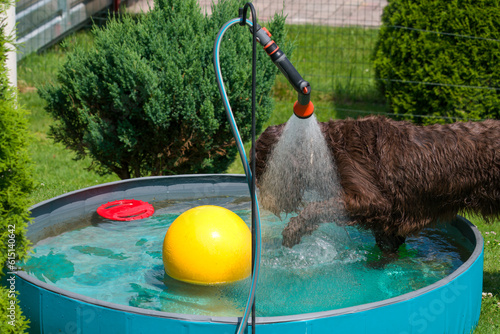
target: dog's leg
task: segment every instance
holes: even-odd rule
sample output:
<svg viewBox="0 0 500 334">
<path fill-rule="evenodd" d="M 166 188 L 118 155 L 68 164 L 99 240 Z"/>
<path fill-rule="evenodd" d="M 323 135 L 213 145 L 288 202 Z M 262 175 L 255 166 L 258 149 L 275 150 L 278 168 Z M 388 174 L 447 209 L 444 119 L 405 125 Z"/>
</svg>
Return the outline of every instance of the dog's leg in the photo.
<svg viewBox="0 0 500 334">
<path fill-rule="evenodd" d="M 375 237 L 377 246 L 382 250 L 382 256 L 376 260 L 368 261 L 367 265 L 372 268 L 377 269 L 383 269 L 387 265 L 392 262 L 398 259 L 398 250 L 401 245 L 405 242 L 405 237 L 400 236 L 386 233 L 380 230 L 376 231 L 374 229 L 373 233 Z"/>
<path fill-rule="evenodd" d="M 287 247 L 292 247 L 300 242 L 301 238 L 305 235 L 309 235 L 318 228 L 320 223 L 333 222 L 342 223 L 346 224 L 346 217 L 345 210 L 342 201 L 336 197 L 327 201 L 319 202 L 315 202 L 308 205 L 302 210 L 298 216 L 292 217 L 282 233 L 283 237 L 283 241 L 282 244 Z"/>
<path fill-rule="evenodd" d="M 396 255 L 400 246 L 405 243 L 406 238 L 395 234 L 387 233 L 383 231 L 377 230 L 373 230 L 377 246 L 382 250 L 383 254 L 388 256 L 392 256 Z"/>
<path fill-rule="evenodd" d="M 282 232 L 283 238 L 282 244 L 285 246 L 290 248 L 297 244 L 301 241 L 302 236 L 310 234 L 320 226 L 317 223 L 305 220 L 299 216 L 295 217 L 292 217 L 289 222 L 285 228 Z"/>
</svg>

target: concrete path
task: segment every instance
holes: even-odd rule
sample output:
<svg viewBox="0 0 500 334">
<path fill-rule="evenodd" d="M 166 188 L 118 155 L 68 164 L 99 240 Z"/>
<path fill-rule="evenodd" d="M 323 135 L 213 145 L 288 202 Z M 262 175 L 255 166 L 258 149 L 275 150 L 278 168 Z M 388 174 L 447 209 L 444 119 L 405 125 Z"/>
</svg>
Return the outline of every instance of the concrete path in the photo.
<svg viewBox="0 0 500 334">
<path fill-rule="evenodd" d="M 287 17 L 287 23 L 292 24 L 315 24 L 337 26 L 359 25 L 360 26 L 379 26 L 381 23 L 381 16 L 383 9 L 387 4 L 387 0 L 254 0 L 253 3 L 257 11 L 257 15 L 260 22 L 265 22 L 277 12 L 283 10 Z M 147 11 L 152 4 L 152 0 L 140 0 L 128 6 L 128 10 L 134 12 Z M 200 7 L 207 13 L 210 14 L 212 0 L 199 0 Z"/>
</svg>

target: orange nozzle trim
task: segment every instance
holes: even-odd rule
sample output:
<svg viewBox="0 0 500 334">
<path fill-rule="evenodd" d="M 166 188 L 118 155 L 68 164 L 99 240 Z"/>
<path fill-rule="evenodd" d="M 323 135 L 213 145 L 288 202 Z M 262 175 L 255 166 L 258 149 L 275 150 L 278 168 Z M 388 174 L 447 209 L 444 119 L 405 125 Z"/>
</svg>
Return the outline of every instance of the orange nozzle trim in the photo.
<svg viewBox="0 0 500 334">
<path fill-rule="evenodd" d="M 263 29 L 265 33 L 270 37 L 272 37 L 271 33 L 269 32 L 267 28 L 263 27 L 262 26 L 262 31 Z"/>
<path fill-rule="evenodd" d="M 314 111 L 314 107 L 312 102 L 310 102 L 306 105 L 301 105 L 297 100 L 294 104 L 293 110 L 295 115 L 300 118 L 306 118 L 310 117 L 313 113 Z"/>
</svg>

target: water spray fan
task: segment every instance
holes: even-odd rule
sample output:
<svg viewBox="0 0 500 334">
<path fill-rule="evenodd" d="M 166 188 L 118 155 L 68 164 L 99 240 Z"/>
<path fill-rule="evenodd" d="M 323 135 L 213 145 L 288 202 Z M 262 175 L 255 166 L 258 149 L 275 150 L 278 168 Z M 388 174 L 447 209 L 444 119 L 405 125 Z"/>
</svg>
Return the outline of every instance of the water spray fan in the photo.
<svg viewBox="0 0 500 334">
<path fill-rule="evenodd" d="M 255 333 L 255 294 L 259 273 L 261 249 L 261 234 L 259 208 L 256 194 L 255 177 L 255 117 L 256 95 L 256 42 L 260 43 L 273 62 L 287 79 L 298 94 L 298 98 L 293 107 L 294 114 L 300 118 L 309 118 L 314 113 L 314 107 L 310 99 L 311 88 L 309 82 L 305 81 L 275 42 L 271 39 L 272 35 L 267 29 L 258 25 L 254 5 L 249 2 L 239 10 L 239 17 L 231 20 L 224 24 L 217 35 L 214 46 L 214 66 L 217 82 L 224 106 L 246 175 L 252 201 L 252 277 L 251 286 L 244 313 L 237 330 L 238 334 L 245 331 L 250 313 L 251 313 L 252 332 Z M 227 30 L 232 26 L 237 24 L 249 27 L 253 36 L 252 41 L 253 46 L 252 51 L 252 148 L 251 156 L 252 166 L 250 168 L 238 128 L 235 121 L 224 85 L 220 67 L 219 51 L 222 38 Z M 249 7 L 252 15 L 252 21 L 247 19 L 247 11 Z"/>
</svg>

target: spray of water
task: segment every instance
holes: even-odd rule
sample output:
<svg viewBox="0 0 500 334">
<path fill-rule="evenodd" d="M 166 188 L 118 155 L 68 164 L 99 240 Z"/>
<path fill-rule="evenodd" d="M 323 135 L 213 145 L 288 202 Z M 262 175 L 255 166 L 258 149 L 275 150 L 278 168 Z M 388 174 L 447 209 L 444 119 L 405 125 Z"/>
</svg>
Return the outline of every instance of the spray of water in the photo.
<svg viewBox="0 0 500 334">
<path fill-rule="evenodd" d="M 272 212 L 279 217 L 281 213 L 299 212 L 307 205 L 314 202 L 324 202 L 333 199 L 340 199 L 341 189 L 338 179 L 336 168 L 318 123 L 314 115 L 306 119 L 301 119 L 293 115 L 287 123 L 279 140 L 270 155 L 266 169 L 259 184 L 260 196 L 260 202 L 264 208 Z"/>
</svg>

